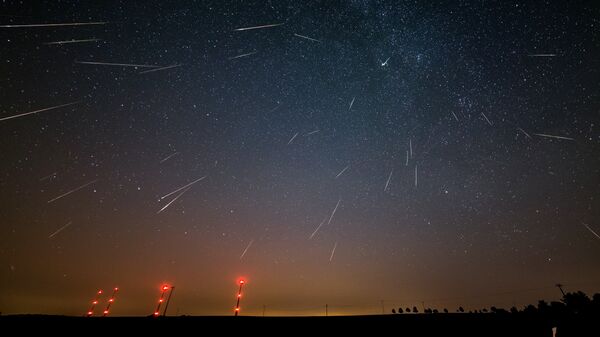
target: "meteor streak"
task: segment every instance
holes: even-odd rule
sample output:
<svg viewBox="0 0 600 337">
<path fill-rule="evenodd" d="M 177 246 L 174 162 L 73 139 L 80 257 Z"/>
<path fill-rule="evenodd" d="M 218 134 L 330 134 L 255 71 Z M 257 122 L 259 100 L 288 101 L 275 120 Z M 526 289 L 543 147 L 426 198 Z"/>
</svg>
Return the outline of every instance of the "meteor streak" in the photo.
<svg viewBox="0 0 600 337">
<path fill-rule="evenodd" d="M 82 189 L 98 181 L 98 179 L 96 179 L 76 188 L 71 190 L 48 201 L 47 203 L 51 203 L 66 196 Z"/>
<path fill-rule="evenodd" d="M 139 74 L 144 74 L 159 71 L 170 69 L 182 66 L 184 64 L 176 64 L 174 65 L 173 65 L 157 68 L 152 69 L 139 72 Z"/>
<path fill-rule="evenodd" d="M 252 52 L 244 54 L 243 54 L 231 57 L 229 57 L 229 60 L 231 60 L 244 57 L 250 56 L 255 54 L 258 52 Z"/>
<path fill-rule="evenodd" d="M 109 23 L 107 22 L 76 22 L 72 23 L 52 23 L 32 24 L 28 24 L 6 25 L 0 25 L 0 28 L 23 28 L 44 27 L 51 27 L 68 26 L 72 26 L 95 25 L 103 25 Z"/>
<path fill-rule="evenodd" d="M 167 197 L 175 193 L 188 187 L 190 187 L 194 184 L 206 178 L 208 176 L 204 176 L 200 178 L 179 188 L 161 197 L 159 200 L 162 200 Z"/>
<path fill-rule="evenodd" d="M 573 141 L 574 139 L 569 137 L 559 136 L 545 134 L 541 134 L 535 133 L 533 134 L 541 137 L 552 138 L 558 139 L 569 140 Z"/>
<path fill-rule="evenodd" d="M 332 250 L 329 261 L 331 262 L 334 256 L 337 245 L 337 241 L 336 241 Z"/>
<path fill-rule="evenodd" d="M 61 227 L 53 233 L 50 235 L 49 235 L 48 239 L 50 239 L 72 224 L 72 221 L 69 221 L 68 223 Z"/>
<path fill-rule="evenodd" d="M 247 27 L 234 29 L 234 31 L 242 31 L 258 29 L 269 28 L 278 26 L 283 25 L 283 23 L 280 23 L 276 24 L 272 24 L 257 26 Z"/>
<path fill-rule="evenodd" d="M 56 106 L 51 107 L 33 111 L 25 113 L 15 115 L 2 118 L 0 118 L 0 121 L 3 121 L 16 118 L 22 117 L 27 115 L 34 114 L 41 112 L 47 111 L 64 107 L 80 103 L 79 101 L 75 101 L 77 102 L 73 102 Z"/>
<path fill-rule="evenodd" d="M 246 253 L 252 244 L 254 240 L 251 240 L 245 249 L 240 257 L 240 260 L 244 257 Z"/>
<path fill-rule="evenodd" d="M 310 37 L 294 33 L 294 36 L 305 39 L 316 42 L 319 42 L 320 44 L 321 41 Z"/>
<path fill-rule="evenodd" d="M 50 42 L 44 43 L 44 45 L 59 45 L 75 43 L 94 42 L 99 41 L 99 39 L 94 39 L 96 38 L 92 39 L 86 39 L 74 40 L 76 39 L 71 40 L 67 40 Z"/>
<path fill-rule="evenodd" d="M 341 199 L 339 199 L 334 209 L 331 214 L 331 216 L 330 216 L 327 224 L 329 225 L 331 223 L 332 219 L 336 212 L 338 208 L 341 201 Z"/>
<path fill-rule="evenodd" d="M 146 65 L 122 63 L 97 62 L 89 61 L 75 61 L 75 63 L 81 64 L 92 65 L 96 65 L 115 66 L 126 67 L 147 68 L 164 68 L 166 67 L 154 65 Z"/>
</svg>

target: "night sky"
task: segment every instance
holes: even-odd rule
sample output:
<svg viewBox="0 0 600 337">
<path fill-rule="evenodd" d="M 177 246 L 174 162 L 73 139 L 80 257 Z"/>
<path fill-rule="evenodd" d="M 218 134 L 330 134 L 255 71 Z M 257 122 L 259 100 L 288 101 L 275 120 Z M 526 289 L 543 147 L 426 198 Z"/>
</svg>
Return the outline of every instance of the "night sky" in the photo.
<svg viewBox="0 0 600 337">
<path fill-rule="evenodd" d="M 153 313 L 162 283 L 176 286 L 169 309 L 171 314 L 232 315 L 239 277 L 246 278 L 241 314 L 268 315 L 323 315 L 325 303 L 333 314 L 371 314 L 401 306 L 474 309 L 494 305 L 506 308 L 561 298 L 555 283 L 564 283 L 566 290 L 600 291 L 600 7 L 592 2 L 523 2 L 277 1 L 70 1 L 1 2 L 0 11 L 0 312 L 84 315 L 97 289 L 121 288 L 110 315 L 145 315 Z"/>
</svg>

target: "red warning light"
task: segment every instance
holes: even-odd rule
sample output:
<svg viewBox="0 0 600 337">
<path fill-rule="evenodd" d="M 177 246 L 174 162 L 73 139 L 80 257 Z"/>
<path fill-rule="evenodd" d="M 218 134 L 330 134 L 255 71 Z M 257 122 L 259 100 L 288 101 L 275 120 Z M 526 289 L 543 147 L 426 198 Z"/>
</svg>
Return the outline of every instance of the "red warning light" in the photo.
<svg viewBox="0 0 600 337">
<path fill-rule="evenodd" d="M 162 290 L 166 291 L 167 290 L 170 288 L 166 285 L 162 287 Z"/>
<path fill-rule="evenodd" d="M 154 316 L 158 316 L 159 314 L 159 312 L 155 312 L 154 315 Z"/>
<path fill-rule="evenodd" d="M 103 315 L 105 318 L 108 314 L 111 307 L 111 306 L 115 300 L 116 295 L 118 291 L 118 287 L 115 287 L 114 286 L 112 295 L 109 297 L 107 305 L 105 308 L 105 310 L 103 311 Z"/>
<path fill-rule="evenodd" d="M 240 301 L 242 294 L 242 288 L 245 282 L 245 280 L 243 279 L 239 279 L 239 289 L 237 295 L 237 301 L 234 313 L 236 317 L 240 311 Z"/>
<path fill-rule="evenodd" d="M 89 309 L 87 313 L 88 318 L 89 317 L 93 315 L 94 310 L 95 306 L 99 303 L 99 299 L 101 295 L 103 292 L 100 288 L 92 301 L 91 307 Z"/>
</svg>

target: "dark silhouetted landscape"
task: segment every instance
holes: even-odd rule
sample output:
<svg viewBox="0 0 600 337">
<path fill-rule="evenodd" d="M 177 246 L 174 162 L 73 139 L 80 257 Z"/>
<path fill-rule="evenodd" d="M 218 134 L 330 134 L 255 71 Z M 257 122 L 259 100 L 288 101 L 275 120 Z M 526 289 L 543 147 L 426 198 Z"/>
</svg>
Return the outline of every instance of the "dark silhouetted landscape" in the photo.
<svg viewBox="0 0 600 337">
<path fill-rule="evenodd" d="M 119 317 L 78 317 L 43 315 L 16 315 L 0 317 L 0 322 L 3 328 L 11 327 L 22 333 L 40 329 L 57 334 L 74 334 L 87 331 L 97 333 L 171 334 L 216 335 L 246 334 L 257 335 L 319 335 L 330 332 L 335 335 L 360 333 L 375 334 L 382 333 L 397 336 L 543 336 L 594 336 L 600 331 L 597 326 L 600 315 L 600 293 L 596 293 L 592 298 L 581 292 L 566 293 L 562 300 L 548 303 L 541 299 L 536 306 L 532 304 L 520 309 L 484 308 L 475 312 L 464 312 L 461 307 L 452 313 L 447 309 L 438 309 L 426 308 L 426 313 L 408 313 L 398 314 L 396 309 L 392 309 L 394 313 L 386 315 L 312 317 L 199 316 Z M 399 308 L 400 313 L 407 311 Z"/>
</svg>

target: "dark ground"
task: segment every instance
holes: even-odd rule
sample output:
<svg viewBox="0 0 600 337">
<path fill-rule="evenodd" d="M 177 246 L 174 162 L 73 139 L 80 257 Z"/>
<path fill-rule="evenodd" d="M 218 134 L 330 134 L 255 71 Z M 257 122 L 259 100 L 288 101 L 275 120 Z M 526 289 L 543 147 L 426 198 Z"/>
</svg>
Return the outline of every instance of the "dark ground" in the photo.
<svg viewBox="0 0 600 337">
<path fill-rule="evenodd" d="M 368 336 L 377 334 L 393 336 L 552 336 L 552 327 L 558 324 L 556 336 L 599 336 L 598 329 L 592 330 L 592 318 L 573 317 L 556 324 L 538 315 L 466 314 L 404 314 L 398 315 L 349 316 L 325 317 L 195 317 L 191 316 L 151 318 L 137 317 L 97 317 L 89 318 L 81 317 L 30 315 L 0 316 L 0 325 L 3 331 L 14 331 L 14 335 L 23 335 L 28 332 L 42 331 L 53 335 L 118 334 L 134 333 L 136 335 L 207 335 L 214 336 L 240 334 L 255 336 L 272 335 L 312 335 L 333 334 L 338 337 L 342 334 Z"/>
</svg>

